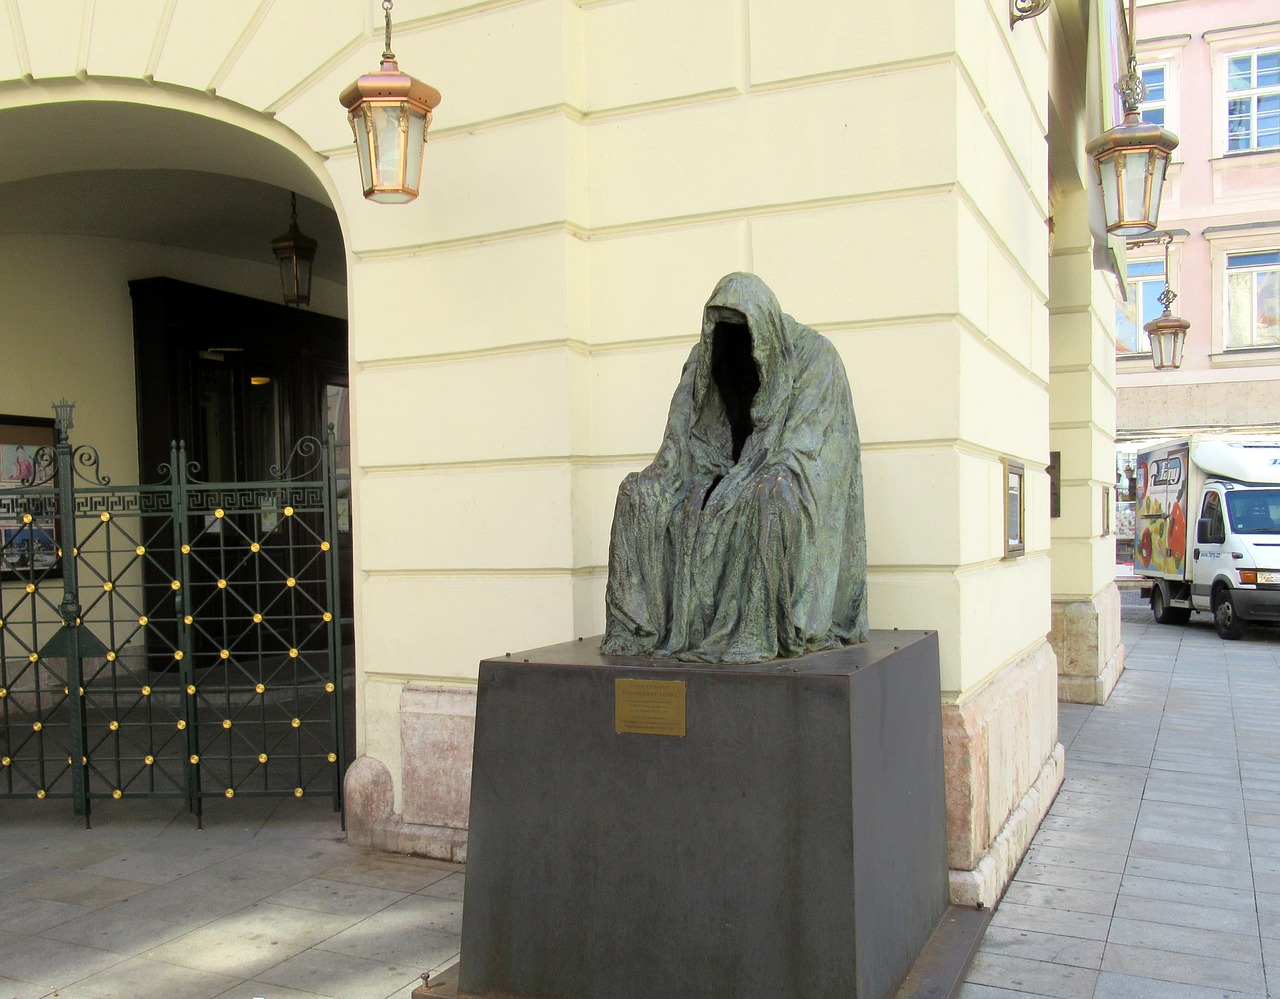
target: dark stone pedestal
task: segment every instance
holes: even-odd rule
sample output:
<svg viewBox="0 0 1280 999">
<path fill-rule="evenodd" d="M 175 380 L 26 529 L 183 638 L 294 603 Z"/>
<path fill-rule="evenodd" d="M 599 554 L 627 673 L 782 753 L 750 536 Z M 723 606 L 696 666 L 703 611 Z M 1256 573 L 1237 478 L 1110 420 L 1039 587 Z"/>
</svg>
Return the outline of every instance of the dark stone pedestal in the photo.
<svg viewBox="0 0 1280 999">
<path fill-rule="evenodd" d="M 550 647 L 481 663 L 458 993 L 462 995 L 572 999 L 849 997 L 883 999 L 900 983 L 948 905 L 937 638 L 932 632 L 874 632 L 867 644 L 791 660 L 731 667 L 600 656 L 597 639 Z M 685 735 L 618 733 L 619 679 L 677 681 L 683 684 Z"/>
</svg>

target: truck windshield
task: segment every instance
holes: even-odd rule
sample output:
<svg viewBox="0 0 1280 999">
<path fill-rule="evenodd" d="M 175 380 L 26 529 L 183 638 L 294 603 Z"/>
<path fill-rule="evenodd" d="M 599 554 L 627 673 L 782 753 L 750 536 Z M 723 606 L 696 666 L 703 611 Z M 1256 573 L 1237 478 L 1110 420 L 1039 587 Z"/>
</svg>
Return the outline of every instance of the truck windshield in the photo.
<svg viewBox="0 0 1280 999">
<path fill-rule="evenodd" d="M 1231 490 L 1226 493 L 1228 515 L 1232 531 L 1241 534 L 1280 534 L 1280 489 L 1253 489 L 1249 490 Z"/>
</svg>

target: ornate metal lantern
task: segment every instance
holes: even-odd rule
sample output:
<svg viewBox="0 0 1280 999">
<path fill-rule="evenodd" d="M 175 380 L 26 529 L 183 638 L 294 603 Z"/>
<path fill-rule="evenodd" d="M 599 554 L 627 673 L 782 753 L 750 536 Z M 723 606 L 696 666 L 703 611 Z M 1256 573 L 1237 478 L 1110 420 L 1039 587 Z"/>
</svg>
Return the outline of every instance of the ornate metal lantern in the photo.
<svg viewBox="0 0 1280 999">
<path fill-rule="evenodd" d="M 382 203 L 406 203 L 416 198 L 420 188 L 422 160 L 427 131 L 441 96 L 436 89 L 400 71 L 391 47 L 391 11 L 394 0 L 382 0 L 385 17 L 385 44 L 380 70 L 362 76 L 343 91 L 339 100 L 347 110 L 357 148 L 364 194 L 367 199 Z"/>
<path fill-rule="evenodd" d="M 1189 321 L 1171 314 L 1171 305 L 1178 295 L 1171 289 L 1169 273 L 1169 247 L 1173 237 L 1167 232 L 1161 234 L 1156 241 L 1163 243 L 1165 250 L 1165 288 L 1157 298 L 1164 308 L 1160 316 L 1146 323 L 1143 328 L 1149 337 L 1154 368 L 1158 370 L 1178 369 L 1181 365 L 1186 336 L 1190 326 Z"/>
<path fill-rule="evenodd" d="M 272 248 L 280 266 L 283 300 L 286 305 L 309 305 L 313 263 L 318 245 L 317 241 L 301 232 L 297 223 L 296 193 L 291 192 L 291 225 L 286 233 L 272 241 Z"/>
<path fill-rule="evenodd" d="M 1146 92 L 1138 74 L 1133 38 L 1134 24 L 1134 0 L 1130 0 L 1128 24 L 1129 46 L 1128 73 L 1114 85 L 1124 102 L 1124 121 L 1086 143 L 1086 151 L 1094 160 L 1101 184 L 1107 232 L 1119 236 L 1141 235 L 1156 229 L 1163 185 L 1171 152 L 1179 143 L 1177 136 L 1155 124 L 1142 122 L 1138 107 Z"/>
</svg>

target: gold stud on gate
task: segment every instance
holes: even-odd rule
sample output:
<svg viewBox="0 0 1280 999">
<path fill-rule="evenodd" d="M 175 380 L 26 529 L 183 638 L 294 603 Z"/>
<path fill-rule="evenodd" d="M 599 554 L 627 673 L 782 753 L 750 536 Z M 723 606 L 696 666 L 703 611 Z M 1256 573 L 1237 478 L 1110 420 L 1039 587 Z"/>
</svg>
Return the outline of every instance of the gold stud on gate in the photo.
<svg viewBox="0 0 1280 999">
<path fill-rule="evenodd" d="M 145 697 L 150 695 L 152 691 L 151 687 L 148 685 L 144 685 L 141 689 L 141 694 Z"/>
<path fill-rule="evenodd" d="M 192 754 L 189 758 L 189 762 L 194 765 L 199 763 L 200 758 L 197 754 Z"/>
<path fill-rule="evenodd" d="M 34 652 L 31 652 L 28 657 L 29 661 L 33 663 L 37 662 L 39 658 L 38 654 Z"/>
<path fill-rule="evenodd" d="M 184 658 L 184 654 L 182 650 L 175 650 L 173 654 L 174 661 L 180 661 Z"/>
<path fill-rule="evenodd" d="M 322 620 L 327 623 L 333 621 L 333 615 L 327 611 L 322 614 Z"/>
<path fill-rule="evenodd" d="M 288 654 L 290 658 L 297 658 L 299 655 L 299 650 L 296 648 L 290 648 Z"/>
<path fill-rule="evenodd" d="M 218 579 L 216 584 L 219 589 L 225 589 L 227 586 L 227 581 L 224 579 Z"/>
<path fill-rule="evenodd" d="M 196 691 L 196 687 L 193 685 L 188 685 L 186 689 L 186 693 L 190 696 L 195 695 Z"/>
<path fill-rule="evenodd" d="M 135 548 L 135 554 L 139 556 L 145 555 L 146 551 L 145 546 L 140 545 Z"/>
<path fill-rule="evenodd" d="M 24 524 L 31 524 L 33 519 L 31 513 L 23 513 L 22 520 Z"/>
<path fill-rule="evenodd" d="M 296 717 L 291 720 L 291 726 L 294 728 L 300 728 L 301 722 L 299 718 Z"/>
<path fill-rule="evenodd" d="M 112 793 L 112 797 L 117 800 L 121 799 L 123 795 L 122 789 L 114 789 Z"/>
<path fill-rule="evenodd" d="M 265 753 L 261 753 L 258 758 L 259 762 L 263 764 L 268 763 L 268 755 Z"/>
<path fill-rule="evenodd" d="M 113 719 L 108 726 L 111 731 L 118 731 L 119 727 L 119 722 Z"/>
<path fill-rule="evenodd" d="M 292 517 L 294 514 L 294 508 L 291 506 L 286 506 L 283 511 L 284 515 L 287 517 Z"/>
<path fill-rule="evenodd" d="M 35 593 L 38 587 L 33 583 L 28 583 L 25 588 L 25 593 L 31 594 Z"/>
<path fill-rule="evenodd" d="M 106 660 L 112 662 L 117 659 L 117 654 L 113 651 L 108 651 L 105 656 Z"/>
<path fill-rule="evenodd" d="M 225 792 L 225 796 L 229 799 L 235 797 L 235 792 L 233 788 L 227 788 Z"/>
<path fill-rule="evenodd" d="M 294 797 L 302 797 L 304 793 L 303 788 L 299 787 L 295 787 L 294 792 Z"/>
<path fill-rule="evenodd" d="M 8 693 L 7 688 L 0 687 L 0 698 L 6 697 Z"/>
<path fill-rule="evenodd" d="M 183 544 L 180 549 L 182 554 L 187 555 L 191 553 L 191 548 L 189 544 Z"/>
<path fill-rule="evenodd" d="M 188 625 L 192 625 L 194 621 L 193 615 L 186 615 L 183 620 L 184 620 L 184 624 Z"/>
<path fill-rule="evenodd" d="M 256 542 L 252 542 L 250 546 L 250 551 L 255 554 L 260 552 L 261 548 L 260 544 Z"/>
<path fill-rule="evenodd" d="M 145 615 L 143 615 L 138 618 L 138 622 L 140 626 L 146 626 L 149 622 L 149 618 Z"/>
<path fill-rule="evenodd" d="M 320 550 L 326 552 L 330 550 L 331 546 L 328 541 L 322 541 L 320 545 Z"/>
<path fill-rule="evenodd" d="M 44 799 L 46 796 L 46 792 L 43 788 L 36 791 L 36 797 L 39 799 Z"/>
<path fill-rule="evenodd" d="M 329 763 L 337 763 L 337 754 L 333 752 L 329 753 L 327 758 Z"/>
<path fill-rule="evenodd" d="M 229 659 L 231 653 L 226 649 L 222 649 L 219 653 L 220 659 L 225 660 Z"/>
<path fill-rule="evenodd" d="M 170 584 L 172 590 L 177 591 L 181 589 L 181 582 L 178 580 L 172 580 Z"/>
<path fill-rule="evenodd" d="M 11 759 L 9 756 L 5 756 L 2 758 L 0 758 L 0 762 L 3 766 L 7 767 L 11 765 Z"/>
<path fill-rule="evenodd" d="M 252 618 L 254 623 L 259 624 L 263 622 L 263 616 L 259 613 L 255 613 Z"/>
<path fill-rule="evenodd" d="M 292 587 L 296 586 L 297 582 L 294 577 L 290 577 L 286 579 L 286 587 Z"/>
<path fill-rule="evenodd" d="M 219 508 L 214 511 L 215 518 L 219 519 L 223 519 L 225 516 L 225 510 Z"/>
<path fill-rule="evenodd" d="M 111 521 L 111 514 L 107 512 L 103 512 L 100 516 L 100 520 L 105 523 Z"/>
<path fill-rule="evenodd" d="M 229 729 L 232 727 L 233 723 L 231 719 L 224 719 L 222 722 L 222 727 L 225 729 Z"/>
<path fill-rule="evenodd" d="M 153 755 L 148 755 L 144 757 L 144 763 L 149 766 L 153 765 L 155 761 Z"/>
<path fill-rule="evenodd" d="M 112 581 L 108 581 L 103 583 L 103 590 L 106 592 L 111 592 L 114 588 Z"/>
<path fill-rule="evenodd" d="M 185 730 L 187 724 L 185 720 L 180 719 L 176 723 L 176 728 L 179 730 Z"/>
<path fill-rule="evenodd" d="M 32 724 L 33 731 L 37 732 L 41 731 L 43 727 L 41 722 L 37 721 Z"/>
<path fill-rule="evenodd" d="M 328 693 L 332 693 L 335 689 L 335 685 L 331 682 L 327 682 L 325 685 L 325 691 Z"/>
<path fill-rule="evenodd" d="M 258 694 L 263 694 L 265 691 L 265 685 L 260 682 L 255 685 L 255 692 Z"/>
</svg>

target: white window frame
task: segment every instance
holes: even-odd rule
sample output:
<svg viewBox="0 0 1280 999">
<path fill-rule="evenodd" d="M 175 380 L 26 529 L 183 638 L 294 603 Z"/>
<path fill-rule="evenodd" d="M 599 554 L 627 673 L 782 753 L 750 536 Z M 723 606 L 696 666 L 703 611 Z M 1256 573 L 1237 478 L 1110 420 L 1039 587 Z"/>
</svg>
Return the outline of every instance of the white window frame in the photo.
<svg viewBox="0 0 1280 999">
<path fill-rule="evenodd" d="M 1234 151 L 1228 150 L 1229 138 L 1227 130 L 1228 102 L 1232 97 L 1258 91 L 1241 91 L 1229 92 L 1227 88 L 1229 58 L 1280 49 L 1280 25 L 1267 25 L 1205 31 L 1205 37 L 1208 43 L 1212 66 L 1212 158 L 1219 159 L 1253 156 L 1274 156 L 1280 159 L 1280 148 L 1251 149 Z"/>
<path fill-rule="evenodd" d="M 1212 281 L 1211 306 L 1212 310 L 1210 338 L 1211 346 L 1210 363 L 1216 367 L 1232 367 L 1276 364 L 1280 345 L 1226 348 L 1227 294 L 1227 258 L 1235 254 L 1272 251 L 1280 249 L 1280 223 L 1247 230 L 1205 232 L 1205 238 L 1209 242 Z"/>
<path fill-rule="evenodd" d="M 1224 58 L 1227 88 L 1224 92 L 1224 100 L 1227 105 L 1234 100 L 1248 99 L 1250 106 L 1250 146 L 1238 149 L 1229 148 L 1231 139 L 1229 107 L 1224 107 L 1227 146 L 1223 154 L 1232 155 L 1241 153 L 1280 150 L 1280 135 L 1277 136 L 1276 143 L 1265 146 L 1258 146 L 1257 104 L 1260 97 L 1274 97 L 1280 102 L 1280 79 L 1275 84 L 1235 90 L 1229 89 L 1231 61 L 1248 57 L 1251 61 L 1253 75 L 1256 79 L 1257 56 L 1274 54 L 1280 62 L 1280 46 L 1273 46 L 1229 53 Z"/>
<path fill-rule="evenodd" d="M 1159 109 L 1164 112 L 1164 120 L 1159 123 L 1163 128 L 1173 131 L 1170 125 L 1170 116 L 1172 104 L 1170 99 L 1171 81 L 1173 76 L 1171 64 L 1164 60 L 1152 60 L 1138 63 L 1137 69 L 1140 80 L 1145 72 L 1157 69 L 1161 70 L 1164 78 L 1163 93 L 1159 100 L 1144 99 L 1140 104 L 1139 110 L 1145 122 L 1145 114 L 1146 110 Z"/>
<path fill-rule="evenodd" d="M 1164 288 L 1167 278 L 1164 272 L 1162 247 L 1140 247 L 1141 255 L 1136 252 L 1127 256 L 1125 267 L 1125 288 L 1128 302 L 1117 301 L 1116 342 L 1116 354 L 1118 359 L 1137 357 L 1150 358 L 1151 352 L 1150 341 L 1143 328 L 1146 322 L 1160 314 L 1145 317 L 1140 309 L 1143 301 L 1142 285 L 1159 281 L 1160 290 Z M 1127 305 L 1135 309 L 1135 345 L 1132 351 L 1121 351 L 1120 313 Z M 1128 276 L 1128 270 L 1131 265 L 1159 263 L 1161 272 L 1159 276 Z M 1159 255 L 1151 254 L 1150 250 L 1160 250 Z"/>
<path fill-rule="evenodd" d="M 1280 276 L 1280 242 L 1271 246 L 1248 251 L 1237 250 L 1227 254 L 1224 263 L 1224 300 L 1223 309 L 1224 323 L 1229 321 L 1230 277 L 1233 273 L 1246 273 L 1250 274 L 1275 273 Z M 1273 253 L 1277 255 L 1277 262 L 1263 265 L 1232 267 L 1232 257 L 1247 253 Z M 1239 346 L 1226 346 L 1227 325 L 1223 325 L 1224 349 L 1229 351 L 1248 350 L 1274 350 L 1280 347 L 1280 342 L 1263 344 L 1252 343 Z M 1250 311 L 1251 326 L 1256 334 L 1257 289 L 1256 280 L 1251 282 Z"/>
</svg>

